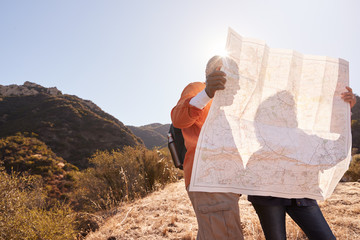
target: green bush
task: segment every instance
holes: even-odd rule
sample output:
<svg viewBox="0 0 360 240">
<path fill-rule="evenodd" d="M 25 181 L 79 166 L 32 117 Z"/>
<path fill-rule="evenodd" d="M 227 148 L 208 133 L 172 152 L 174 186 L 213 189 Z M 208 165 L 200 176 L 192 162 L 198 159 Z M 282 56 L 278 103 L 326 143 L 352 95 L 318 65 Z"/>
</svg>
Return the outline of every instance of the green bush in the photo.
<svg viewBox="0 0 360 240">
<path fill-rule="evenodd" d="M 62 204 L 58 202 L 55 206 L 49 207 L 45 202 L 46 195 L 45 191 L 41 188 L 42 184 L 39 177 L 14 174 L 9 175 L 4 171 L 0 171 L 0 239 L 15 239 L 20 240 L 24 239 L 28 240 L 33 239 L 51 239 L 56 240 L 75 239 L 76 235 L 74 214 L 68 205 Z"/>
<path fill-rule="evenodd" d="M 167 150 L 149 150 L 143 147 L 125 147 L 122 151 L 104 152 L 97 152 L 89 161 L 93 167 L 75 175 L 76 177 L 78 186 L 74 197 L 77 203 L 77 209 L 85 210 L 90 212 L 100 210 L 110 209 L 123 201 L 128 201 L 136 198 L 145 196 L 146 194 L 158 189 L 168 183 L 178 180 L 180 174 L 178 170 L 174 168 Z"/>
<path fill-rule="evenodd" d="M 52 177 L 53 174 L 62 174 L 64 171 L 59 166 L 60 163 L 64 164 L 65 161 L 54 153 L 44 143 L 34 137 L 29 137 L 23 134 L 19 134 L 0 139 L 0 156 L 1 162 L 9 174 L 13 170 L 19 172 L 29 171 L 33 174 L 41 175 L 44 177 Z"/>
<path fill-rule="evenodd" d="M 67 162 L 60 157 L 57 156 L 45 143 L 37 139 L 35 134 L 19 133 L 16 135 L 0 139 L 0 166 L 3 166 L 7 173 L 9 174 L 13 171 L 21 173 L 26 172 L 32 175 L 37 175 L 41 176 L 47 186 L 48 192 L 48 198 L 67 199 L 67 193 L 71 190 L 74 179 L 69 176 L 71 171 L 78 171 L 77 167 Z"/>
</svg>

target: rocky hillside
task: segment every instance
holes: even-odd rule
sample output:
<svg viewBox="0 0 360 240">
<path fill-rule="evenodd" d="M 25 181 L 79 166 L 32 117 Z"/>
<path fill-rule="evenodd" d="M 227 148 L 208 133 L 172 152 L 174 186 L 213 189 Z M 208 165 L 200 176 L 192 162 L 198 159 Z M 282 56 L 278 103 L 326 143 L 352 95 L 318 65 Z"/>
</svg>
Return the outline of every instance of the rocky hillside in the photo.
<svg viewBox="0 0 360 240">
<path fill-rule="evenodd" d="M 36 133 L 41 141 L 45 143 L 60 157 L 82 169 L 88 167 L 87 158 L 98 150 L 108 150 L 121 148 L 125 146 L 134 146 L 143 144 L 142 140 L 134 135 L 124 124 L 117 119 L 101 110 L 99 107 L 90 101 L 81 99 L 73 95 L 64 94 L 56 88 L 46 88 L 34 83 L 26 82 L 22 86 L 14 85 L 4 86 L 0 85 L 0 138 L 14 135 L 18 132 L 23 132 Z"/>
<path fill-rule="evenodd" d="M 138 127 L 132 126 L 127 126 L 136 136 L 142 139 L 144 143 L 147 148 L 151 149 L 155 147 L 159 147 L 161 148 L 166 146 L 167 144 L 167 134 L 169 130 L 170 124 L 166 124 L 154 123 Z"/>
</svg>

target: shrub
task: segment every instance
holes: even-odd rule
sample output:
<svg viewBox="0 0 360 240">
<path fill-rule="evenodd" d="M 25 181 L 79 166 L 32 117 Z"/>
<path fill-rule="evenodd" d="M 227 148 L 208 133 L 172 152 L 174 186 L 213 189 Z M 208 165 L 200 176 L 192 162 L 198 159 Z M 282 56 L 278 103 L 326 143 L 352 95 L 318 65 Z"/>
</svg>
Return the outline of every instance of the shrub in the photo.
<svg viewBox="0 0 360 240">
<path fill-rule="evenodd" d="M 65 199 L 67 198 L 67 194 L 72 188 L 73 180 L 70 176 L 64 180 L 64 176 L 68 176 L 69 172 L 79 170 L 73 165 L 68 163 L 58 156 L 43 142 L 37 139 L 35 134 L 19 133 L 16 135 L 0 139 L 0 166 L 3 166 L 7 173 L 9 174 L 13 171 L 20 172 L 18 173 L 27 172 L 32 175 L 37 175 L 42 176 L 45 184 L 48 185 L 49 196 L 50 198 Z"/>
<path fill-rule="evenodd" d="M 123 201 L 127 201 L 144 196 L 148 193 L 158 189 L 168 183 L 178 180 L 180 174 L 178 170 L 174 168 L 169 156 L 169 153 L 165 150 L 149 150 L 143 147 L 125 147 L 122 151 L 117 150 L 112 152 L 97 152 L 89 161 L 93 167 L 75 175 L 78 183 L 77 189 L 74 197 L 77 203 L 76 209 L 82 209 L 90 212 L 98 210 L 110 209 Z"/>
<path fill-rule="evenodd" d="M 348 170 L 345 174 L 343 178 L 344 179 L 347 181 L 358 181 L 360 178 L 360 154 L 357 154 L 353 156 Z"/>
<path fill-rule="evenodd" d="M 41 187 L 42 184 L 39 177 L 14 174 L 9 175 L 4 171 L 0 171 L 0 239 L 52 239 L 57 240 L 74 239 L 76 236 L 76 231 L 74 228 L 74 216 L 69 206 L 58 202 L 55 206 L 50 208 L 45 201 L 46 193 Z"/>
<path fill-rule="evenodd" d="M 37 139 L 33 137 L 28 137 L 24 135 L 19 133 L 19 134 L 0 139 L 0 158 L 5 169 L 9 173 L 13 170 L 20 172 L 28 171 L 34 174 L 41 175 L 44 177 L 51 177 L 53 173 L 58 174 L 65 172 L 59 167 L 58 163 L 64 163 L 64 160 L 51 151 L 46 145 L 46 144 Z"/>
</svg>

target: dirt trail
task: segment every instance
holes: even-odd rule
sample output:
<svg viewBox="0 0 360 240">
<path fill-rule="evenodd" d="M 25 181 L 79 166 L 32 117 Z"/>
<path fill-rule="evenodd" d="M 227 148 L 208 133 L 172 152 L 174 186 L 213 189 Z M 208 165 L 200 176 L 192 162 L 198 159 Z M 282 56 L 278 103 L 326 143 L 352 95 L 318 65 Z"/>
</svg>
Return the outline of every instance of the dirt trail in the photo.
<svg viewBox="0 0 360 240">
<path fill-rule="evenodd" d="M 86 240 L 92 240 L 147 239 L 195 239 L 197 230 L 196 218 L 186 192 L 183 179 L 176 183 L 170 184 L 163 189 L 133 203 L 125 204 L 117 209 L 118 214 L 108 219 L 102 227 L 97 231 L 89 234 Z M 320 202 L 319 204 L 334 233 L 338 239 L 360 239 L 360 183 L 340 183 L 331 198 L 324 202 Z M 245 196 L 242 196 L 239 202 L 241 217 L 245 239 L 253 239 L 259 240 L 264 239 L 260 225 L 255 212 Z M 287 218 L 287 229 L 288 239 L 307 239 L 302 232 L 290 218 Z"/>
</svg>

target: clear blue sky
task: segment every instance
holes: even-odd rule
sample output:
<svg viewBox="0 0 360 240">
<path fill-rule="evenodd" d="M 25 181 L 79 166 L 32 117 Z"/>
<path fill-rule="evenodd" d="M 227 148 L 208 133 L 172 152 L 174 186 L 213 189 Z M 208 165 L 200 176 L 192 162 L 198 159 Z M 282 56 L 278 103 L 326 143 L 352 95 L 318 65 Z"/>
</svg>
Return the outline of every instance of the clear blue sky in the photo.
<svg viewBox="0 0 360 240">
<path fill-rule="evenodd" d="M 170 123 L 170 110 L 176 103 L 183 88 L 189 83 L 195 81 L 204 81 L 204 67 L 208 59 L 225 46 L 228 26 L 243 36 L 265 40 L 270 47 L 293 49 L 305 54 L 324 55 L 343 58 L 350 62 L 350 84 L 356 94 L 360 94 L 360 0 L 307 0 L 297 1 L 235 0 L 231 1 L 191 0 L 112 1 L 108 0 L 45 0 L 41 1 L 29 0 L 0 0 L 0 85 L 23 84 L 26 80 L 48 87 L 55 86 L 64 93 L 74 95 L 90 100 L 125 124 L 138 126 L 156 122 L 163 123 Z"/>
</svg>

